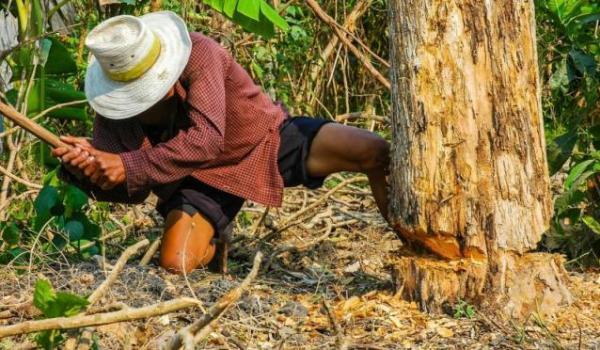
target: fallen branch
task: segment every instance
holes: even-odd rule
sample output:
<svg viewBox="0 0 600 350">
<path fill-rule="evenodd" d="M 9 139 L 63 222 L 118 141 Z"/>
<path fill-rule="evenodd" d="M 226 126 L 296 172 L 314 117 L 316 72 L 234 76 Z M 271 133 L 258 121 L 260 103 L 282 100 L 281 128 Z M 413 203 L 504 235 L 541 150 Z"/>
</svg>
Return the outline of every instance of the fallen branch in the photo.
<svg viewBox="0 0 600 350">
<path fill-rule="evenodd" d="M 128 259 L 133 255 L 140 249 L 148 245 L 150 240 L 145 239 L 129 247 L 123 252 L 121 256 L 118 260 L 110 274 L 107 278 L 88 298 L 89 306 L 91 306 L 103 296 L 106 292 L 108 288 L 117 278 L 119 274 L 123 269 Z"/>
<path fill-rule="evenodd" d="M 151 245 L 146 252 L 142 258 L 139 264 L 141 266 L 146 266 L 150 261 L 159 248 L 161 243 L 161 239 L 157 238 Z"/>
<path fill-rule="evenodd" d="M 285 220 L 281 225 L 283 228 L 279 230 L 283 230 L 287 224 L 291 223 L 291 222 L 305 213 L 320 205 L 328 199 L 332 195 L 341 189 L 345 187 L 350 184 L 357 182 L 366 181 L 369 179 L 364 176 L 358 176 L 356 177 L 350 178 L 343 181 L 336 186 L 332 189 L 327 192 L 318 199 L 303 209 L 296 212 Z"/>
<path fill-rule="evenodd" d="M 176 299 L 139 308 L 128 308 L 123 310 L 101 314 L 85 315 L 69 317 L 62 317 L 28 321 L 5 327 L 0 327 L 0 338 L 17 335 L 56 329 L 70 329 L 101 325 L 147 318 L 170 313 L 187 308 L 201 305 L 200 301 L 190 298 L 185 297 Z"/>
<path fill-rule="evenodd" d="M 332 231 L 334 226 L 331 220 L 327 220 L 327 226 L 325 230 L 324 234 L 312 241 L 297 245 L 284 245 L 278 248 L 270 255 L 266 264 L 265 265 L 265 271 L 268 270 L 271 266 L 273 259 L 282 254 L 288 252 L 302 252 L 308 250 L 313 247 L 319 244 L 328 238 Z"/>
<path fill-rule="evenodd" d="M 16 182 L 24 185 L 30 188 L 34 189 L 39 190 L 43 188 L 44 187 L 40 185 L 29 181 L 19 177 L 10 172 L 9 170 L 1 166 L 0 167 L 0 173 L 10 178 Z"/>
<path fill-rule="evenodd" d="M 205 314 L 195 322 L 179 331 L 170 341 L 164 349 L 171 350 L 178 350 L 185 344 L 186 349 L 201 340 L 204 335 L 203 329 L 207 328 L 215 321 L 234 303 L 239 299 L 244 292 L 257 276 L 263 256 L 262 252 L 258 251 L 254 257 L 253 266 L 250 272 L 240 285 L 230 291 L 209 308 Z"/>
<path fill-rule="evenodd" d="M 323 10 L 315 0 L 306 0 L 307 5 L 312 9 L 316 16 L 329 25 L 340 40 L 362 63 L 369 72 L 384 86 L 388 89 L 391 89 L 391 83 L 374 67 L 369 59 L 356 47 L 351 43 L 346 34 L 339 28 L 339 24 Z"/>
</svg>

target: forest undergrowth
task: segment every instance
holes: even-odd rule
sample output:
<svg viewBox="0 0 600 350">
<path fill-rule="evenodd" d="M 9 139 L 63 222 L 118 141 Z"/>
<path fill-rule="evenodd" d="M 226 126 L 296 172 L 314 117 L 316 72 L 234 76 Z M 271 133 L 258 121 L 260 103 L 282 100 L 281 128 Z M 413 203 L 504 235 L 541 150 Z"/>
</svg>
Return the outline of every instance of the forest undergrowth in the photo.
<svg viewBox="0 0 600 350">
<path fill-rule="evenodd" d="M 94 202 L 76 187 L 60 182 L 54 171 L 58 164 L 49 154 L 49 148 L 5 120 L 0 135 L 2 142 L 0 209 L 0 324 L 7 325 L 39 318 L 123 311 L 185 297 L 200 300 L 202 304 L 152 318 L 63 332 L 44 332 L 0 340 L 0 348 L 31 348 L 39 344 L 46 347 L 121 349 L 157 348 L 246 277 L 255 253 L 260 250 L 267 257 L 248 291 L 218 321 L 205 329 L 201 349 L 285 349 L 348 348 L 352 349 L 523 348 L 600 348 L 600 270 L 600 4 L 591 0 L 536 0 L 540 67 L 548 159 L 555 198 L 555 218 L 539 249 L 566 254 L 574 303 L 554 318 L 532 317 L 523 324 L 491 317 L 464 302 L 449 306 L 446 315 L 430 315 L 420 312 L 418 306 L 397 298 L 388 268 L 404 247 L 380 217 L 364 180 L 349 173 L 331 177 L 323 190 L 288 189 L 283 209 L 265 208 L 249 202 L 236 219 L 236 230 L 228 263 L 229 275 L 199 269 L 186 276 L 171 276 L 157 267 L 155 257 L 140 267 L 140 258 L 160 236 L 162 221 L 153 208 L 153 199 L 138 207 Z M 220 1 L 121 1 L 104 6 L 93 0 L 10 0 L 0 5 L 0 97 L 57 134 L 90 135 L 93 117 L 81 89 L 88 56 L 82 40 L 98 21 L 119 14 L 144 14 L 156 6 L 181 14 L 191 30 L 203 31 L 226 46 L 273 99 L 284 103 L 293 115 L 314 115 L 372 130 L 389 139 L 390 92 L 363 63 L 365 56 L 384 77 L 389 66 L 386 0 L 320 1 L 320 6 L 352 40 L 362 58 L 354 54 L 304 2 L 251 0 L 274 5 L 275 14 L 266 9 L 249 23 L 243 12 L 229 12 Z M 134 255 L 90 309 L 89 295 L 103 284 L 123 250 L 146 238 L 150 243 Z"/>
</svg>

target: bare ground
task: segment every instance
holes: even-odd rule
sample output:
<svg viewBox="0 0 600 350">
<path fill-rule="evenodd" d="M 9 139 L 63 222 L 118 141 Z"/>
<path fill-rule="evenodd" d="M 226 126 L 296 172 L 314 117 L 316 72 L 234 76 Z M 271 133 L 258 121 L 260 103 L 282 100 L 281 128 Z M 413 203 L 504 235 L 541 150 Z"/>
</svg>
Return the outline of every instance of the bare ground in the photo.
<svg viewBox="0 0 600 350">
<path fill-rule="evenodd" d="M 198 349 L 319 349 L 339 348 L 341 339 L 352 349 L 600 349 L 600 272 L 571 273 L 570 288 L 576 300 L 553 319 L 542 319 L 533 315 L 524 323 L 501 319 L 476 311 L 472 318 L 456 318 L 452 315 L 431 315 L 420 312 L 415 304 L 395 296 L 386 264 L 402 249 L 402 244 L 379 217 L 367 190 L 349 183 L 313 209 L 310 205 L 323 199 L 327 191 L 289 190 L 284 208 L 278 211 L 271 210 L 262 224 L 255 228 L 265 208 L 249 205 L 238 219 L 237 242 L 233 246 L 229 261 L 230 274 L 226 276 L 200 269 L 186 276 L 171 275 L 158 268 L 155 261 L 145 267 L 137 266 L 139 258 L 131 261 L 99 305 L 117 305 L 123 303 L 134 308 L 183 296 L 197 297 L 208 307 L 227 291 L 236 286 L 246 274 L 255 251 L 259 249 L 272 258 L 265 263 L 262 272 L 246 294 L 214 326 L 210 335 L 197 345 Z M 105 279 L 105 272 L 94 260 L 70 264 L 60 256 L 48 264 L 34 264 L 23 269 L 7 268 L 0 271 L 0 311 L 11 310 L 9 317 L 0 320 L 1 324 L 12 324 L 36 317 L 36 311 L 30 302 L 35 279 L 47 277 L 57 289 L 88 295 Z M 101 349 L 157 349 L 179 329 L 196 319 L 202 310 L 189 309 L 160 317 L 96 327 L 93 335 Z M 126 239 L 121 235 L 107 241 L 107 258 L 113 263 L 125 247 L 144 235 L 156 237 L 156 224 L 147 219 L 142 227 Z M 0 339 L 0 349 L 32 348 L 33 335 Z M 65 348 L 75 348 L 81 332 L 69 331 Z M 305 210 L 305 214 L 289 221 L 298 210 Z"/>
</svg>

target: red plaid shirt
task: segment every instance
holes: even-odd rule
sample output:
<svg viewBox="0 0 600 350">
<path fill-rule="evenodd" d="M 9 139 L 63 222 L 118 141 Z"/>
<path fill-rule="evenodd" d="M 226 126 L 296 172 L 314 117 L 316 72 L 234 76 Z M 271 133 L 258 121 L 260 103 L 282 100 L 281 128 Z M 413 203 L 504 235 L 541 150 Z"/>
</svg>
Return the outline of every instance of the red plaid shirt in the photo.
<svg viewBox="0 0 600 350">
<path fill-rule="evenodd" d="M 138 202 L 144 199 L 152 189 L 160 198 L 165 199 L 171 194 L 177 181 L 190 176 L 221 190 L 265 205 L 279 206 L 282 200 L 283 182 L 278 169 L 279 127 L 287 115 L 283 108 L 275 104 L 252 80 L 246 71 L 215 41 L 198 33 L 191 33 L 193 46 L 189 62 L 175 87 L 189 118 L 190 127 L 178 130 L 168 141 L 152 146 L 136 117 L 116 122 L 97 115 L 95 120 L 92 144 L 100 150 L 120 154 L 126 169 L 126 185 L 111 191 L 88 188 L 99 200 L 127 202 Z"/>
</svg>

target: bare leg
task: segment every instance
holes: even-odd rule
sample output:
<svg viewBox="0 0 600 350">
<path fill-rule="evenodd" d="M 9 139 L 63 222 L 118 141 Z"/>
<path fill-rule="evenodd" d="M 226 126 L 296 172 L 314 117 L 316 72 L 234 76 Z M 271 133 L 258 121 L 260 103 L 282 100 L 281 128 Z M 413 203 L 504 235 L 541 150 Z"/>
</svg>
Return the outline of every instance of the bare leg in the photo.
<svg viewBox="0 0 600 350">
<path fill-rule="evenodd" d="M 307 162 L 307 168 L 310 175 L 318 177 L 341 171 L 363 172 L 368 176 L 375 200 L 382 215 L 387 219 L 388 205 L 388 198 L 386 176 L 389 163 L 389 143 L 379 136 L 363 129 L 332 123 L 323 126 L 314 139 L 311 148 Z"/>
<path fill-rule="evenodd" d="M 216 247 L 211 241 L 214 235 L 214 229 L 210 223 L 203 216 L 198 213 L 192 216 L 180 210 L 172 210 L 167 216 L 161 245 L 160 258 L 160 265 L 164 268 L 171 272 L 180 274 L 184 272 L 188 273 L 200 266 L 205 267 L 213 258 L 216 251 Z"/>
</svg>

